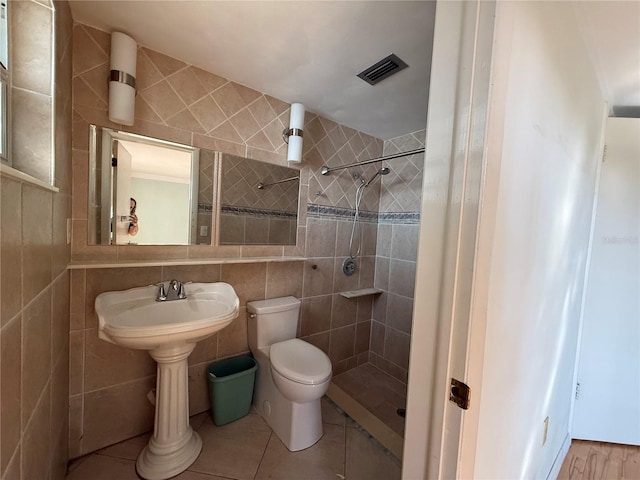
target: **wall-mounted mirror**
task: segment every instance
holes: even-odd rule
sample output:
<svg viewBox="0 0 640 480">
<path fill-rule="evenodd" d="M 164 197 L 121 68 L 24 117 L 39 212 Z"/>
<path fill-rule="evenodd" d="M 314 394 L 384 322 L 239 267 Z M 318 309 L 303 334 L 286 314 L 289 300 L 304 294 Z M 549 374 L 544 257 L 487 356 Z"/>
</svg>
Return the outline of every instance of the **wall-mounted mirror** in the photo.
<svg viewBox="0 0 640 480">
<path fill-rule="evenodd" d="M 228 154 L 221 154 L 220 208 L 219 217 L 219 245 L 295 245 L 296 241 L 299 188 L 299 170 L 270 164 Z"/>
<path fill-rule="evenodd" d="M 295 245 L 296 241 L 300 171 L 233 155 L 225 154 L 91 125 L 90 130 L 90 153 L 88 213 L 88 244 L 93 245 L 186 245 L 190 244 L 221 245 Z"/>
</svg>

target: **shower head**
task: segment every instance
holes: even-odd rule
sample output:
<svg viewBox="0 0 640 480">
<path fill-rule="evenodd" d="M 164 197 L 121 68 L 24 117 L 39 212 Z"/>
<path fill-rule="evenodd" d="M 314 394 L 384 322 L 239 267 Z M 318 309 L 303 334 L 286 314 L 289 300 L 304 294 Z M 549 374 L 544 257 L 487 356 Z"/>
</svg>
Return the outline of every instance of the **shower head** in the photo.
<svg viewBox="0 0 640 480">
<path fill-rule="evenodd" d="M 379 175 L 387 175 L 390 171 L 391 170 L 387 167 L 382 167 L 375 173 L 373 177 L 364 184 L 365 187 L 368 187 L 371 182 Z"/>
</svg>

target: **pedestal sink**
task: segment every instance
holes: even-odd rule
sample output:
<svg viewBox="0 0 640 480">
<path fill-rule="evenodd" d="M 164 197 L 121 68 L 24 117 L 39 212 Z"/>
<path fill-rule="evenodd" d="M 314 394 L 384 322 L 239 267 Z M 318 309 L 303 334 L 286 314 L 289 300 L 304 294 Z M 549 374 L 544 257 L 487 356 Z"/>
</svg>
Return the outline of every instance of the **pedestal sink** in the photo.
<svg viewBox="0 0 640 480">
<path fill-rule="evenodd" d="M 189 425 L 187 359 L 195 347 L 196 343 L 230 324 L 239 314 L 239 299 L 231 286 L 225 283 L 192 283 L 185 286 L 187 298 L 169 301 L 156 301 L 159 286 L 147 286 L 123 291 L 102 293 L 96 298 L 95 307 L 99 322 L 99 337 L 103 340 L 125 347 L 147 350 L 157 363 L 157 379 L 154 435 L 137 459 L 136 468 L 139 475 L 148 480 L 163 480 L 177 475 L 188 468 L 197 459 L 202 447 L 202 441 Z"/>
</svg>

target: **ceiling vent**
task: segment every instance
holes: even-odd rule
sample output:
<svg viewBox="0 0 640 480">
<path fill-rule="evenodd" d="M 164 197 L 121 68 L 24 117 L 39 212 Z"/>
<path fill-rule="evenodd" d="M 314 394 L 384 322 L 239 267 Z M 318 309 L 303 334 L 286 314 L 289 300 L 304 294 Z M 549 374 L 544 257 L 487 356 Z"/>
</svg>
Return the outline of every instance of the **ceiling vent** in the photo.
<svg viewBox="0 0 640 480">
<path fill-rule="evenodd" d="M 405 68 L 409 66 L 393 53 L 387 57 L 361 72 L 357 76 L 371 85 L 374 85 Z"/>
</svg>

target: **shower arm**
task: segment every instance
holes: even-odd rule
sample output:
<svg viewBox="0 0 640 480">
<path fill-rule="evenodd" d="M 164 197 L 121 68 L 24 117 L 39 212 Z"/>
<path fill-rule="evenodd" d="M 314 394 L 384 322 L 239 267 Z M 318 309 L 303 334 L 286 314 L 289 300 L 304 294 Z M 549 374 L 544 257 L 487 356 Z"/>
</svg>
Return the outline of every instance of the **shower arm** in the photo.
<svg viewBox="0 0 640 480">
<path fill-rule="evenodd" d="M 413 155 L 420 153 L 424 153 L 425 148 L 420 148 L 414 150 L 403 152 L 398 153 L 354 163 L 342 166 L 331 167 L 325 166 L 322 167 L 321 172 L 322 175 L 326 175 L 333 171 L 356 167 L 359 166 L 403 157 Z"/>
<path fill-rule="evenodd" d="M 291 181 L 297 180 L 301 177 L 297 176 L 292 177 L 288 178 L 282 180 L 266 183 L 261 182 L 255 187 L 259 189 L 263 189 L 266 187 L 283 183 Z"/>
</svg>

